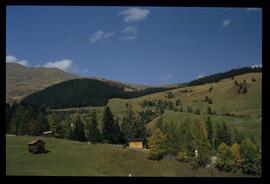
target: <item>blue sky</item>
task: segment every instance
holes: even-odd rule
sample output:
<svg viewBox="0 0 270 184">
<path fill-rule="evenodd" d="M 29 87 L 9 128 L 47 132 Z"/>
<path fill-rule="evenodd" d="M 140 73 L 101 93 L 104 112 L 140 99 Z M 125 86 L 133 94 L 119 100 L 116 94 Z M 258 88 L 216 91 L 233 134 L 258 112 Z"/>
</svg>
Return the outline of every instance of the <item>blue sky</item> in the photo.
<svg viewBox="0 0 270 184">
<path fill-rule="evenodd" d="M 6 62 L 18 63 L 30 67 L 56 67 L 68 72 L 74 73 L 84 76 L 92 76 L 127 82 L 152 85 L 187 82 L 200 77 L 241 67 L 262 64 L 262 9 L 252 8 L 215 8 L 159 7 L 125 7 L 41 6 L 8 6 L 6 18 Z"/>
</svg>

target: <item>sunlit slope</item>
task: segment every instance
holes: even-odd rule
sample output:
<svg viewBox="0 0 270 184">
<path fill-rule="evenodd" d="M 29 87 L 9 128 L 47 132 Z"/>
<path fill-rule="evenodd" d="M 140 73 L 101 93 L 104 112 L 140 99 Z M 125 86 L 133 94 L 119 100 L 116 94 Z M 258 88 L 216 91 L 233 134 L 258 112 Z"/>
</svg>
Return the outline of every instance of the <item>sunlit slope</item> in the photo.
<svg viewBox="0 0 270 184">
<path fill-rule="evenodd" d="M 253 117 L 257 117 L 261 112 L 261 73 L 249 73 L 243 75 L 237 76 L 232 80 L 231 78 L 222 80 L 220 82 L 188 87 L 180 88 L 171 90 L 174 94 L 174 98 L 170 99 L 166 99 L 166 92 L 162 92 L 131 99 L 110 99 L 108 104 L 115 113 L 121 113 L 125 108 L 125 103 L 130 103 L 135 111 L 140 111 L 143 109 L 140 105 L 144 99 L 151 100 L 157 99 L 166 100 L 164 99 L 170 100 L 174 102 L 178 99 L 180 99 L 185 111 L 187 106 L 193 107 L 193 110 L 199 108 L 201 113 L 206 113 L 207 107 L 209 106 L 219 114 L 223 114 L 229 112 L 233 112 L 236 114 L 248 115 Z M 248 93 L 244 94 L 237 94 L 237 88 L 234 83 L 235 79 L 239 82 L 243 82 L 243 80 L 246 80 Z M 201 102 L 205 100 L 205 96 L 209 96 L 213 100 L 213 104 L 209 104 L 206 102 Z M 213 86 L 213 90 L 210 93 L 209 88 Z M 252 78 L 255 78 L 256 82 L 251 82 Z M 190 92 L 184 93 L 185 90 L 192 91 Z M 197 100 L 197 103 L 192 101 Z"/>
</svg>

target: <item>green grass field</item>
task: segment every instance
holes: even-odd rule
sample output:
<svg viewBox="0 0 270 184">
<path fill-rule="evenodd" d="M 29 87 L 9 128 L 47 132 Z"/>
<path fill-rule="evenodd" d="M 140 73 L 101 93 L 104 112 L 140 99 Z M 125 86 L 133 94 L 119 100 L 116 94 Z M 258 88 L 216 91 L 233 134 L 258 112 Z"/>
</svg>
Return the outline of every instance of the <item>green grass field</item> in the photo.
<svg viewBox="0 0 270 184">
<path fill-rule="evenodd" d="M 195 170 L 188 164 L 178 162 L 174 160 L 167 158 L 160 161 L 152 161 L 147 158 L 148 150 L 131 150 L 133 149 L 119 147 L 115 145 L 105 144 L 98 144 L 94 145 L 53 138 L 42 138 L 46 144 L 45 148 L 51 152 L 44 154 L 38 154 L 34 155 L 28 152 L 27 143 L 36 138 L 35 137 L 19 136 L 19 137 L 8 135 L 6 137 L 6 175 L 27 175 L 50 176 L 124 176 L 128 177 L 129 173 L 133 176 L 161 176 L 184 177 L 203 176 L 207 177 L 211 176 L 220 177 L 244 177 L 243 173 L 228 173 L 222 172 L 209 168 L 202 168 Z"/>
</svg>

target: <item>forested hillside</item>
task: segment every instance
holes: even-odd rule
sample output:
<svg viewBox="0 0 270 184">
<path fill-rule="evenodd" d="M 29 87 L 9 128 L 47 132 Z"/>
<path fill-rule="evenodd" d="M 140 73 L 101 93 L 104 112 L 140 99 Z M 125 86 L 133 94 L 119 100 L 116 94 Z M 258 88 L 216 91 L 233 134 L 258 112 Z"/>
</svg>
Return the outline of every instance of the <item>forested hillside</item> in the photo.
<svg viewBox="0 0 270 184">
<path fill-rule="evenodd" d="M 262 70 L 262 68 L 260 67 L 242 67 L 244 68 L 234 69 L 233 69 L 229 71 L 221 73 L 218 73 L 204 77 L 194 80 L 186 84 L 187 86 L 200 85 L 208 83 L 217 82 L 218 82 L 223 79 L 233 77 L 239 75 L 245 74 L 248 73 L 257 72 L 261 72 Z"/>
<path fill-rule="evenodd" d="M 52 108 L 66 108 L 73 107 L 96 106 L 105 106 L 110 98 L 123 98 L 125 99 L 137 97 L 157 92 L 168 90 L 168 88 L 156 87 L 158 88 L 148 88 L 144 90 L 136 91 L 126 91 L 125 86 L 117 83 L 109 82 L 105 82 L 100 80 L 90 79 L 85 78 L 83 79 L 75 79 L 63 82 L 49 87 L 41 91 L 32 94 L 24 98 L 21 103 L 27 105 L 40 106 Z"/>
</svg>

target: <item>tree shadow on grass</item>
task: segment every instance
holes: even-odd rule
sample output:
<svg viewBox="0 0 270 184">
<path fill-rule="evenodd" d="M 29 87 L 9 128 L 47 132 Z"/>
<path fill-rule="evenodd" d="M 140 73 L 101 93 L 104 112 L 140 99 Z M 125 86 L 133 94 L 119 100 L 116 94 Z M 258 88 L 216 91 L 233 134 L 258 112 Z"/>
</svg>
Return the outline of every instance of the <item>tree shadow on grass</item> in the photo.
<svg viewBox="0 0 270 184">
<path fill-rule="evenodd" d="M 46 149 L 46 151 L 45 149 L 43 153 L 46 154 L 50 153 L 51 151 Z"/>
</svg>

